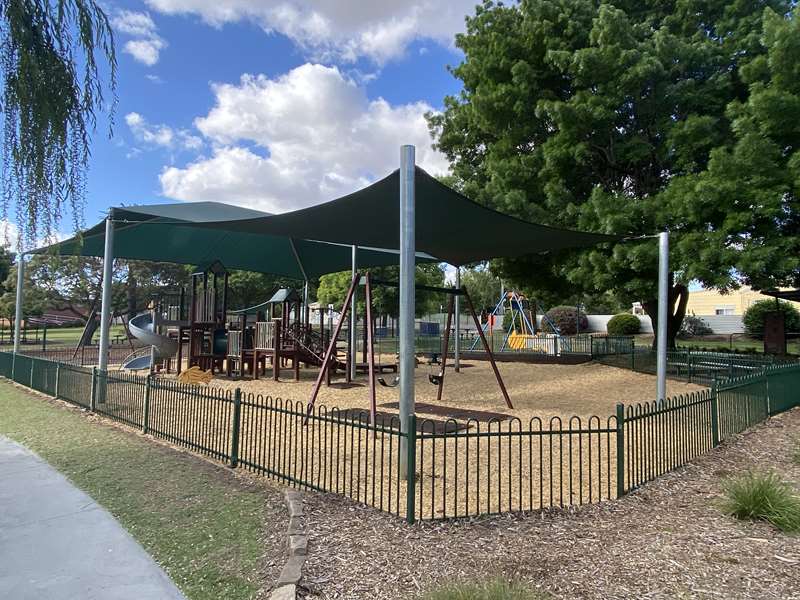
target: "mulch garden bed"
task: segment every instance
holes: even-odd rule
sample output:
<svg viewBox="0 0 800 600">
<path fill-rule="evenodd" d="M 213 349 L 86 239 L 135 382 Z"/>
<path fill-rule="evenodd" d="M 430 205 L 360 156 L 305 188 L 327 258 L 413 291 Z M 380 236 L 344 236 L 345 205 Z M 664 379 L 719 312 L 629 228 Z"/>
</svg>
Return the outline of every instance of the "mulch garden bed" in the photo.
<svg viewBox="0 0 800 600">
<path fill-rule="evenodd" d="M 431 522 L 409 527 L 398 519 L 335 496 L 310 493 L 305 496 L 311 539 L 304 579 L 306 599 L 410 598 L 444 583 L 460 580 L 477 581 L 501 577 L 518 581 L 557 598 L 723 598 L 800 599 L 800 537 L 783 534 L 767 524 L 738 521 L 720 513 L 721 484 L 726 477 L 747 470 L 775 470 L 800 490 L 800 466 L 791 462 L 791 449 L 800 435 L 800 408 L 769 420 L 696 461 L 616 501 L 567 510 L 456 521 Z"/>
</svg>

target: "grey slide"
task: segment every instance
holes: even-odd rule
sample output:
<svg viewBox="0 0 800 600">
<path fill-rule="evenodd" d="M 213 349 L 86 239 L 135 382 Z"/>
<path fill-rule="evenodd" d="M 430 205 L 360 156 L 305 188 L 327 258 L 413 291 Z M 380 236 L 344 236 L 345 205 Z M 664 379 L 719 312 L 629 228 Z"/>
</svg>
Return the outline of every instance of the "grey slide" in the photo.
<svg viewBox="0 0 800 600">
<path fill-rule="evenodd" d="M 155 352 L 156 358 L 171 358 L 178 352 L 178 340 L 163 335 L 155 334 L 151 312 L 148 311 L 137 316 L 130 320 L 129 325 L 129 329 L 132 335 L 147 346 L 155 347 Z M 145 355 L 135 355 L 123 363 L 122 368 L 132 370 L 149 369 L 151 358 L 149 352 Z"/>
<path fill-rule="evenodd" d="M 19 600 L 185 600 L 184 596 L 158 565 L 111 515 L 35 454 L 4 436 L 0 436 L 0 598 Z"/>
</svg>

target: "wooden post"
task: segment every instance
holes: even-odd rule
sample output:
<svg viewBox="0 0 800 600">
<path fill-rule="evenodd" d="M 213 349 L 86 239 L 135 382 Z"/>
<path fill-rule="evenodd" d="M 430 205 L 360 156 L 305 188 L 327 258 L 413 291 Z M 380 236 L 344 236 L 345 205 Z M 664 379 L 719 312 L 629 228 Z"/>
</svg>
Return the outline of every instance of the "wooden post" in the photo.
<svg viewBox="0 0 800 600">
<path fill-rule="evenodd" d="M 509 408 L 513 409 L 513 406 L 511 402 L 507 391 L 494 359 L 493 353 L 486 339 L 477 316 L 471 299 L 466 288 L 463 288 L 463 292 L 468 304 L 468 306 L 478 333 L 486 351 L 493 370 L 506 403 Z"/>
<path fill-rule="evenodd" d="M 280 349 L 282 342 L 282 319 L 273 319 L 274 327 L 273 350 L 273 380 L 278 382 L 280 375 Z"/>
<path fill-rule="evenodd" d="M 448 312 L 443 342 L 441 371 L 439 379 L 437 394 L 437 401 L 440 401 L 442 397 L 444 380 L 449 342 L 449 337 L 454 309 L 455 294 L 451 294 L 448 305 Z"/>
<path fill-rule="evenodd" d="M 360 273 L 355 273 L 346 297 L 341 316 L 329 343 L 322 361 L 322 367 L 316 381 L 308 404 L 307 415 L 311 415 L 322 382 L 329 367 L 335 348 L 336 341 L 340 332 L 356 287 L 360 277 Z"/>
</svg>

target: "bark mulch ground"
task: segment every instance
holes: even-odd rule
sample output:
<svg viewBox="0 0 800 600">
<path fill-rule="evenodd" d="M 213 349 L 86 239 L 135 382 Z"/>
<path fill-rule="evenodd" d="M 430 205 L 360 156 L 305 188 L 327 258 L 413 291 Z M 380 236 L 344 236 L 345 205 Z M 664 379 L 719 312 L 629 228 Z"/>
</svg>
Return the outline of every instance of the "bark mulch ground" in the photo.
<svg viewBox="0 0 800 600">
<path fill-rule="evenodd" d="M 794 409 L 738 437 L 689 465 L 644 486 L 622 499 L 572 510 L 408 526 L 396 519 L 332 495 L 304 494 L 310 530 L 309 557 L 304 573 L 306 599 L 412 598 L 445 582 L 511 578 L 557 598 L 707 598 L 800 599 L 800 537 L 781 533 L 766 523 L 741 522 L 720 513 L 721 484 L 726 477 L 747 470 L 775 470 L 800 491 L 800 467 L 791 461 L 791 449 L 800 437 L 800 409 Z"/>
</svg>

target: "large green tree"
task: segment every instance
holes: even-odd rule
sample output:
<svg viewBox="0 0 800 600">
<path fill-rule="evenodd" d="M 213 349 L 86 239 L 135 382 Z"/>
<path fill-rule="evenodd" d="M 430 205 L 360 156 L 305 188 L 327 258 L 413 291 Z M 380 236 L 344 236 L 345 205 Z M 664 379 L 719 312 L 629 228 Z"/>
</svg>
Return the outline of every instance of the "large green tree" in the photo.
<svg viewBox="0 0 800 600">
<path fill-rule="evenodd" d="M 317 294 L 318 301 L 324 306 L 331 304 L 340 312 L 351 282 L 351 273 L 347 271 L 325 275 L 320 278 Z M 397 317 L 399 312 L 399 289 L 393 286 L 375 285 L 373 289 L 373 309 L 376 317 L 381 316 Z M 418 290 L 415 296 L 415 311 L 418 316 L 439 312 L 442 304 L 446 305 L 445 294 Z M 415 272 L 415 282 L 420 285 L 440 287 L 444 285 L 444 273 L 438 264 L 417 265 Z M 391 282 L 399 281 L 399 267 L 382 267 L 370 269 L 372 276 L 376 279 Z M 359 297 L 357 305 L 358 314 L 364 315 L 364 299 L 363 288 L 359 288 Z"/>
<path fill-rule="evenodd" d="M 744 283 L 762 287 L 798 282 L 800 275 L 797 228 L 798 157 L 800 110 L 797 100 L 798 20 L 788 1 L 704 0 L 524 0 L 512 7 L 485 1 L 467 21 L 467 31 L 455 40 L 466 58 L 451 71 L 464 84 L 461 94 L 445 99 L 445 111 L 429 118 L 438 146 L 450 159 L 458 184 L 468 196 L 502 211 L 546 224 L 642 237 L 668 228 L 672 232 L 669 330 L 671 344 L 683 318 L 691 280 L 725 291 Z M 592 248 L 495 262 L 493 270 L 513 284 L 558 295 L 613 293 L 622 305 L 640 299 L 656 324 L 657 245 L 651 238 Z"/>
<path fill-rule="evenodd" d="M 0 0 L 0 110 L 3 119 L 2 162 L 2 218 L 8 218 L 9 207 L 15 204 L 17 221 L 21 231 L 20 242 L 34 239 L 38 231 L 49 235 L 66 209 L 70 209 L 77 228 L 81 220 L 91 137 L 96 121 L 96 113 L 114 105 L 115 98 L 109 101 L 103 96 L 108 87 L 114 96 L 116 65 L 112 28 L 106 15 L 95 0 Z"/>
</svg>

